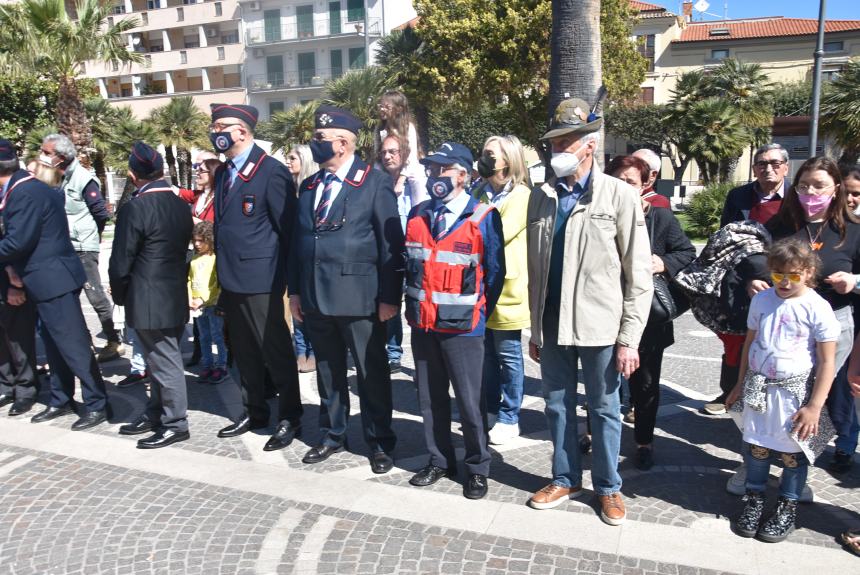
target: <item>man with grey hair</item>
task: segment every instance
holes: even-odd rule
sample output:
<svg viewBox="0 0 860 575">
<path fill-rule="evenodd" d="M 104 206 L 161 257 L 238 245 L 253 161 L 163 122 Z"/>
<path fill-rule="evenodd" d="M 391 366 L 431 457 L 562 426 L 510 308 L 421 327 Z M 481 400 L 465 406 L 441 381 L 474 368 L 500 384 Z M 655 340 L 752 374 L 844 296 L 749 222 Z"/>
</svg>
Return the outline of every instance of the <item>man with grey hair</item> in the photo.
<svg viewBox="0 0 860 575">
<path fill-rule="evenodd" d="M 643 185 L 640 196 L 654 207 L 671 208 L 671 204 L 668 198 L 657 193 L 654 188 L 660 171 L 662 162 L 659 155 L 652 150 L 647 148 L 643 148 L 635 151 L 632 155 L 645 161 L 648 166 L 650 171 L 648 180 Z"/>
<path fill-rule="evenodd" d="M 113 323 L 113 306 L 102 286 L 99 270 L 99 256 L 101 235 L 109 217 L 98 179 L 78 162 L 76 148 L 67 136 L 60 134 L 50 134 L 44 138 L 40 151 L 40 161 L 59 170 L 64 175 L 60 187 L 65 196 L 65 209 L 71 241 L 75 251 L 82 263 L 86 274 L 84 292 L 99 318 L 107 343 L 97 356 L 99 363 L 119 358 L 124 351 L 119 332 Z"/>
</svg>

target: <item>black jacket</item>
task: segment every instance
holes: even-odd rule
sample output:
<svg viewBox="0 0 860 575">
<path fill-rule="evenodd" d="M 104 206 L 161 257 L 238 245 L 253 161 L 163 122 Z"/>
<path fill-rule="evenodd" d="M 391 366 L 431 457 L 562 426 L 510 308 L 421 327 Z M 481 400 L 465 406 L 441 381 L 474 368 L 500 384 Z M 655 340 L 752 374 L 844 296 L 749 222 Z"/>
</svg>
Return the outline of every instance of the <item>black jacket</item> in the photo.
<svg viewBox="0 0 860 575">
<path fill-rule="evenodd" d="M 297 214 L 291 246 L 288 287 L 290 295 L 300 295 L 303 311 L 317 311 L 323 315 L 365 317 L 376 313 L 378 302 L 399 305 L 401 300 L 404 238 L 391 179 L 386 173 L 372 169 L 357 156 L 338 194 L 329 209 L 326 225 L 321 229 L 315 229 L 314 205 L 316 189 L 322 179 L 322 171 L 306 179 L 300 186 Z"/>
<path fill-rule="evenodd" d="M 727 197 L 721 217 L 720 227 L 723 227 L 729 223 L 739 221 L 747 220 L 752 209 L 759 200 L 756 190 L 757 181 L 754 181 L 730 190 Z M 790 183 L 786 178 L 783 188 L 783 193 L 790 188 Z M 770 201 L 782 201 L 782 196 L 775 197 Z"/>
<path fill-rule="evenodd" d="M 4 229 L 0 246 L 0 269 L 10 262 L 23 281 L 28 297 L 37 303 L 55 298 L 81 288 L 86 280 L 84 269 L 71 243 L 62 194 L 31 176 L 27 171 L 19 170 L 11 178 L 8 184 L 2 216 Z M 0 270 L 5 275 L 5 270 Z"/>
<path fill-rule="evenodd" d="M 125 204 L 118 213 L 115 234 L 109 266 L 109 277 L 113 300 L 118 305 L 126 305 L 126 322 L 135 329 L 168 329 L 184 325 L 189 320 L 186 255 L 192 233 L 193 221 L 187 203 L 175 195 L 166 181 L 160 180 L 142 187 L 137 197 Z"/>
</svg>

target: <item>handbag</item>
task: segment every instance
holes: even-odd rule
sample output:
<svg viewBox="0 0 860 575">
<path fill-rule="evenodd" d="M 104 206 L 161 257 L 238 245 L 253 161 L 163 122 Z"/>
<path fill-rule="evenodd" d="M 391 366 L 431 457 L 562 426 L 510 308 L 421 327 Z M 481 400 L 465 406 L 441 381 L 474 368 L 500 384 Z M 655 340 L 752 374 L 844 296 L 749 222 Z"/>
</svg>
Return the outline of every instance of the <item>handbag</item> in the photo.
<svg viewBox="0 0 860 575">
<path fill-rule="evenodd" d="M 685 312 L 690 309 L 690 303 L 682 289 L 663 273 L 653 274 L 654 293 L 647 323 L 654 325 L 661 325 L 672 321 Z M 649 228 L 649 238 L 653 255 L 653 239 L 654 217 L 652 216 Z"/>
</svg>

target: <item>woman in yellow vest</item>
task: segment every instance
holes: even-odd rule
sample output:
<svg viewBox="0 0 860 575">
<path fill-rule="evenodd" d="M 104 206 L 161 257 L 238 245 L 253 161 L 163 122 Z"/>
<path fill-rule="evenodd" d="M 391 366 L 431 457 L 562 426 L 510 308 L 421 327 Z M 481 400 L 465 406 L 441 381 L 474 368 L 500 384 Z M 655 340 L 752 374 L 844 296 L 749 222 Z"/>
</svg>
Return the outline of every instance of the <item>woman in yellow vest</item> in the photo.
<svg viewBox="0 0 860 575">
<path fill-rule="evenodd" d="M 476 191 L 476 198 L 493 205 L 501 215 L 504 236 L 506 271 L 502 293 L 494 311 L 487 322 L 483 378 L 486 392 L 490 443 L 498 445 L 520 435 L 519 413 L 523 397 L 524 368 L 521 338 L 521 330 L 530 325 L 526 242 L 527 210 L 530 192 L 530 185 L 522 145 L 516 135 L 492 136 L 486 140 L 478 164 L 478 171 L 485 183 Z"/>
</svg>

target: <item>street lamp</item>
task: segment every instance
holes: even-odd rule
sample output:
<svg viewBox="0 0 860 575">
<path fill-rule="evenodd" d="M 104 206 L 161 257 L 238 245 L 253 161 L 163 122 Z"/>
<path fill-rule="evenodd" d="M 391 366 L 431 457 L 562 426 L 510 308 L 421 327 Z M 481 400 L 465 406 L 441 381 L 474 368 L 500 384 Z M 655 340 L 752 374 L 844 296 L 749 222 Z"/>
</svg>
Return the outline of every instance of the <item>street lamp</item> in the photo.
<svg viewBox="0 0 860 575">
<path fill-rule="evenodd" d="M 824 52 L 823 48 L 825 27 L 825 20 L 826 0 L 820 0 L 820 6 L 816 49 L 814 53 L 813 84 L 809 141 L 809 157 L 815 157 L 817 147 L 820 105 L 821 81 L 821 68 Z"/>
</svg>

